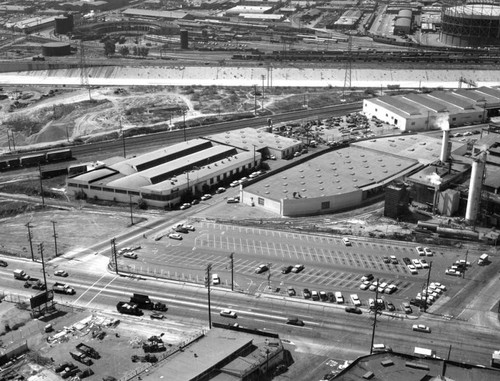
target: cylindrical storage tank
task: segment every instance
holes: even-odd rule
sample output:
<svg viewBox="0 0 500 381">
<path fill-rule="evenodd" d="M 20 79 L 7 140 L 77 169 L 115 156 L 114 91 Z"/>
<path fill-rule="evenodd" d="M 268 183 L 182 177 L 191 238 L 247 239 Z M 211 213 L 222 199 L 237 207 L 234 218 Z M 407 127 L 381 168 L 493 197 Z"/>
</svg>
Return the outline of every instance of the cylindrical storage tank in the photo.
<svg viewBox="0 0 500 381">
<path fill-rule="evenodd" d="M 42 45 L 42 54 L 45 56 L 63 56 L 70 55 L 71 53 L 71 48 L 69 43 L 51 42 L 52 43 L 47 43 Z"/>
<path fill-rule="evenodd" d="M 453 6 L 447 6 L 443 7 L 441 15 L 441 33 L 440 38 L 442 42 L 448 45 L 467 47 L 500 46 L 500 5 L 477 3 L 472 3 Z"/>
<path fill-rule="evenodd" d="M 186 30 L 181 30 L 180 33 L 180 43 L 181 49 L 187 49 L 189 48 L 188 39 L 188 31 Z"/>
<path fill-rule="evenodd" d="M 60 16 L 55 18 L 55 33 L 58 34 L 66 34 L 70 32 L 71 32 L 70 21 L 66 16 Z"/>
<path fill-rule="evenodd" d="M 465 219 L 471 223 L 475 222 L 479 209 L 480 200 L 483 177 L 485 165 L 485 157 L 486 153 L 482 152 L 475 158 L 473 162 L 467 203 Z"/>
</svg>

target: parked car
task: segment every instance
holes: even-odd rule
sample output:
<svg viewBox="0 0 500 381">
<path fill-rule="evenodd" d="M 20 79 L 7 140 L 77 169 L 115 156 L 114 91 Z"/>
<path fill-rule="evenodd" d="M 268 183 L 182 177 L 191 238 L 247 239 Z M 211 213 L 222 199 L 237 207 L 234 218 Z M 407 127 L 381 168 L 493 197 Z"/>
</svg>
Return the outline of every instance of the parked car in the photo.
<svg viewBox="0 0 500 381">
<path fill-rule="evenodd" d="M 351 300 L 355 307 L 356 306 L 360 306 L 361 304 L 361 302 L 357 294 L 351 294 L 350 297 Z"/>
<path fill-rule="evenodd" d="M 350 240 L 348 239 L 350 238 L 344 237 L 342 238 L 342 242 L 343 242 L 345 246 L 350 246 L 352 245 Z"/>
<path fill-rule="evenodd" d="M 197 199 L 193 199 L 191 203 L 191 205 L 195 205 L 199 204 L 200 201 Z"/>
<path fill-rule="evenodd" d="M 419 246 L 418 245 L 415 249 L 418 255 L 421 256 L 425 256 L 426 254 L 423 247 Z"/>
<path fill-rule="evenodd" d="M 281 269 L 281 273 L 283 274 L 287 274 L 291 272 L 293 268 L 293 266 L 291 265 L 286 265 L 288 266 L 283 266 Z"/>
<path fill-rule="evenodd" d="M 302 294 L 303 292 L 303 296 L 306 300 L 307 299 L 311 298 L 311 292 L 306 288 L 304 288 Z"/>
<path fill-rule="evenodd" d="M 212 275 L 212 284 L 215 285 L 221 284 L 220 283 L 221 281 L 219 276 L 217 276 L 219 275 L 215 273 L 213 274 Z"/>
<path fill-rule="evenodd" d="M 8 265 L 8 263 L 6 261 L 2 260 L 0 260 L 0 267 L 7 267 Z"/>
<path fill-rule="evenodd" d="M 230 183 L 230 187 L 235 187 L 239 185 L 240 185 L 239 181 L 234 181 Z"/>
<path fill-rule="evenodd" d="M 233 318 L 237 318 L 237 316 L 236 312 L 233 311 L 228 309 L 225 309 L 220 311 L 220 316 L 225 317 Z"/>
<path fill-rule="evenodd" d="M 397 258 L 395 258 L 397 257 L 393 255 L 391 256 L 390 257 L 391 263 L 394 264 L 399 264 L 399 262 Z"/>
<path fill-rule="evenodd" d="M 288 296 L 294 296 L 296 295 L 296 291 L 295 290 L 292 286 L 288 286 L 287 290 Z"/>
<path fill-rule="evenodd" d="M 183 203 L 180 207 L 181 210 L 183 210 L 187 209 L 191 207 L 191 204 L 189 203 Z"/>
<path fill-rule="evenodd" d="M 412 309 L 409 303 L 407 302 L 403 302 L 402 304 L 404 312 L 407 314 L 408 314 L 412 313 Z"/>
<path fill-rule="evenodd" d="M 264 264 L 262 264 L 258 266 L 255 271 L 256 274 L 260 274 L 265 272 L 268 271 L 268 266 Z"/>
<path fill-rule="evenodd" d="M 391 301 L 387 301 L 386 304 L 388 311 L 395 311 L 395 307 L 393 303 Z"/>
<path fill-rule="evenodd" d="M 138 257 L 136 253 L 132 252 L 127 252 L 123 254 L 123 257 L 126 258 L 133 259 L 137 259 Z"/>
<path fill-rule="evenodd" d="M 239 203 L 239 199 L 232 197 L 230 198 L 228 198 L 226 202 L 227 203 L 229 204 L 234 203 Z"/>
<path fill-rule="evenodd" d="M 414 331 L 427 333 L 431 333 L 431 329 L 429 327 L 422 324 L 416 324 L 412 326 L 412 330 Z"/>
<path fill-rule="evenodd" d="M 68 277 L 69 274 L 64 270 L 56 270 L 54 273 L 55 276 L 66 277 Z"/>
<path fill-rule="evenodd" d="M 182 226 L 178 226 L 174 228 L 175 232 L 180 233 L 188 234 L 189 232 L 189 230 L 183 226 L 181 225 Z"/>
<path fill-rule="evenodd" d="M 298 326 L 304 326 L 305 324 L 304 322 L 296 317 L 290 317 L 292 318 L 288 318 L 286 324 Z"/>
<path fill-rule="evenodd" d="M 419 259 L 412 259 L 412 264 L 416 267 L 414 268 L 421 269 L 422 267 L 422 265 Z"/>
<path fill-rule="evenodd" d="M 291 271 L 293 273 L 299 273 L 305 268 L 304 265 L 300 264 L 295 264 L 297 265 L 294 265 Z"/>
<path fill-rule="evenodd" d="M 385 256 L 381 259 L 383 259 L 383 262 L 387 264 L 391 263 L 391 261 L 389 257 Z"/>
<path fill-rule="evenodd" d="M 323 301 L 328 301 L 328 297 L 326 292 L 324 291 L 320 291 L 319 294 L 320 300 Z"/>
<path fill-rule="evenodd" d="M 218 189 L 217 187 L 216 193 L 219 194 L 224 192 L 227 190 L 223 187 L 219 187 Z"/>
<path fill-rule="evenodd" d="M 165 317 L 162 313 L 156 312 L 154 314 L 153 312 L 150 316 L 151 319 L 161 320 L 165 318 Z"/>
<path fill-rule="evenodd" d="M 411 260 L 407 257 L 405 257 L 404 256 L 403 261 L 406 265 L 410 265 L 412 264 Z"/>
<path fill-rule="evenodd" d="M 312 300 L 318 301 L 319 300 L 319 296 L 318 292 L 313 290 L 312 292 L 311 290 L 311 296 Z"/>
<path fill-rule="evenodd" d="M 433 256 L 433 252 L 430 248 L 426 247 L 424 247 L 424 251 L 426 256 Z"/>
<path fill-rule="evenodd" d="M 365 274 L 361 279 L 361 281 L 372 281 L 374 278 L 373 274 L 369 273 L 371 274 Z"/>
<path fill-rule="evenodd" d="M 334 303 L 336 300 L 333 292 L 327 292 L 328 301 L 332 303 Z"/>
<path fill-rule="evenodd" d="M 369 288 L 371 284 L 369 281 L 363 281 L 360 285 L 360 289 L 363 290 L 365 290 Z"/>
<path fill-rule="evenodd" d="M 210 199 L 213 197 L 209 194 L 203 194 L 205 195 L 201 196 L 201 200 L 205 201 Z"/>
<path fill-rule="evenodd" d="M 429 265 L 425 259 L 420 259 L 420 261 L 422 268 L 429 268 Z"/>
<path fill-rule="evenodd" d="M 415 266 L 411 264 L 406 266 L 408 267 L 408 271 L 409 270 L 411 274 L 415 275 L 419 273 L 418 272 Z"/>
<path fill-rule="evenodd" d="M 169 235 L 168 233 L 168 238 L 176 240 L 182 240 L 183 238 L 180 234 L 176 233 L 170 233 Z"/>
</svg>

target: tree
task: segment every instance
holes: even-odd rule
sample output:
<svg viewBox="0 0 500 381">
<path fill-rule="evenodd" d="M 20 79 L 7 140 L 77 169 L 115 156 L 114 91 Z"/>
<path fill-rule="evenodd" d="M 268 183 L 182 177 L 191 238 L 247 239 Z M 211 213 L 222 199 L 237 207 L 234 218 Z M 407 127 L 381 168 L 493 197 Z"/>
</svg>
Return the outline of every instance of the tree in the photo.
<svg viewBox="0 0 500 381">
<path fill-rule="evenodd" d="M 125 56 L 129 54 L 130 52 L 128 47 L 127 46 L 123 46 L 119 49 L 119 53 L 123 56 Z"/>
<path fill-rule="evenodd" d="M 116 46 L 114 42 L 110 40 L 108 40 L 104 42 L 104 49 L 106 56 L 113 55 L 116 51 Z"/>
</svg>

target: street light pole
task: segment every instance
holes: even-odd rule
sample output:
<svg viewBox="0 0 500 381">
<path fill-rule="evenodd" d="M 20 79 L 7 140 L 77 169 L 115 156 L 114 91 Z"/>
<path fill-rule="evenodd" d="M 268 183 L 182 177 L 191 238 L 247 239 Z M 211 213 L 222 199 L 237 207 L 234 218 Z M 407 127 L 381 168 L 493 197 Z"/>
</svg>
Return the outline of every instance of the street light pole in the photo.
<svg viewBox="0 0 500 381">
<path fill-rule="evenodd" d="M 116 240 L 117 239 L 113 238 L 111 240 L 111 255 L 113 260 L 114 258 L 115 266 L 115 273 L 118 274 L 118 265 L 117 261 L 116 244 Z"/>
<path fill-rule="evenodd" d="M 254 84 L 254 115 L 257 115 L 257 100 L 256 96 L 257 86 L 258 85 Z"/>
<path fill-rule="evenodd" d="M 230 255 L 231 274 L 231 291 L 234 291 L 234 253 L 233 251 Z"/>
<path fill-rule="evenodd" d="M 374 337 L 375 335 L 377 318 L 378 306 L 378 294 L 379 280 L 377 277 L 376 284 L 376 290 L 374 306 L 374 315 L 375 313 L 373 326 L 372 333 L 370 350 L 370 355 L 373 354 Z"/>
<path fill-rule="evenodd" d="M 186 112 L 184 108 L 183 110 L 183 129 L 184 141 L 186 141 L 186 125 L 185 118 Z"/>
<path fill-rule="evenodd" d="M 45 205 L 44 201 L 43 186 L 42 180 L 41 167 L 39 163 L 38 166 L 39 173 L 40 187 L 40 191 L 42 202 L 42 207 L 46 206 Z"/>
<path fill-rule="evenodd" d="M 211 319 L 211 309 L 210 290 L 210 273 L 212 266 L 213 265 L 209 263 L 206 268 L 206 278 L 207 286 L 208 294 L 207 292 L 208 304 L 208 314 L 209 324 L 209 328 L 210 330 L 212 326 Z"/>
<path fill-rule="evenodd" d="M 129 194 L 129 199 L 130 213 L 131 225 L 134 225 L 133 214 L 132 200 L 132 196 Z"/>
<path fill-rule="evenodd" d="M 432 261 L 429 262 L 429 267 L 427 280 L 426 289 L 426 293 L 424 301 L 424 312 L 428 311 L 427 310 L 428 302 L 428 296 L 429 294 L 428 289 L 430 280 L 430 276 L 432 267 Z"/>
<path fill-rule="evenodd" d="M 43 252 L 44 248 L 43 247 L 43 242 L 39 244 L 39 252 L 41 257 L 42 265 L 42 269 L 44 280 L 45 290 L 47 290 L 47 284 L 45 266 Z"/>
</svg>

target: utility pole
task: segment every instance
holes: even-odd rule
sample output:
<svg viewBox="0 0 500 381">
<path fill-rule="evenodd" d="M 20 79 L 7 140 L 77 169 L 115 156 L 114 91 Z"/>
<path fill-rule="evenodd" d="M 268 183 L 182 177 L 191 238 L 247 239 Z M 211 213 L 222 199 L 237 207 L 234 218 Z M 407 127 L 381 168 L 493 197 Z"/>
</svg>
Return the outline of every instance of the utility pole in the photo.
<svg viewBox="0 0 500 381">
<path fill-rule="evenodd" d="M 265 75 L 263 75 L 261 76 L 262 80 L 262 109 L 264 109 L 264 102 L 265 94 L 264 96 L 265 92 L 264 83 L 265 79 Z"/>
<path fill-rule="evenodd" d="M 45 290 L 48 290 L 47 285 L 46 275 L 44 259 L 43 252 L 44 248 L 43 247 L 43 242 L 38 245 L 38 250 L 41 257 L 42 264 L 42 268 L 44 280 Z"/>
<path fill-rule="evenodd" d="M 9 151 L 11 151 L 10 138 L 10 134 L 9 132 L 10 130 L 5 131 L 7 132 L 7 137 L 9 149 Z"/>
<path fill-rule="evenodd" d="M 32 241 L 31 227 L 29 222 L 25 225 L 28 229 L 28 236 L 30 247 L 30 248 L 31 253 L 32 261 L 35 261 L 34 254 L 33 250 Z"/>
<path fill-rule="evenodd" d="M 186 141 L 186 125 L 185 118 L 186 112 L 184 108 L 183 110 L 183 129 L 184 141 Z"/>
<path fill-rule="evenodd" d="M 130 213 L 131 225 L 134 225 L 133 214 L 132 200 L 132 196 L 130 195 L 129 194 L 129 199 Z"/>
<path fill-rule="evenodd" d="M 123 128 L 121 118 L 119 120 L 120 125 L 120 129 L 122 137 L 123 153 L 124 158 L 126 158 L 126 152 L 125 137 Z"/>
<path fill-rule="evenodd" d="M 269 263 L 268 266 L 269 270 L 268 271 L 268 288 L 271 289 L 271 269 L 272 263 Z"/>
<path fill-rule="evenodd" d="M 254 115 L 257 115 L 257 95 L 256 97 L 257 86 L 258 85 L 254 84 Z"/>
<path fill-rule="evenodd" d="M 375 313 L 373 326 L 372 333 L 370 350 L 370 355 L 373 354 L 373 350 L 374 340 L 376 328 L 377 317 L 378 309 L 378 294 L 379 280 L 377 277 L 376 284 L 376 289 L 374 307 L 374 315 Z"/>
<path fill-rule="evenodd" d="M 117 259 L 116 244 L 116 240 L 117 239 L 113 238 L 111 240 L 111 256 L 115 263 L 115 273 L 118 274 L 118 266 Z"/>
<path fill-rule="evenodd" d="M 208 292 L 207 294 L 208 300 L 208 311 L 209 325 L 209 329 L 213 328 L 212 327 L 211 324 L 211 310 L 210 291 L 210 273 L 212 266 L 213 265 L 209 263 L 206 268 L 206 284 Z"/>
<path fill-rule="evenodd" d="M 56 258 L 58 256 L 57 247 L 57 235 L 55 225 L 58 222 L 54 221 L 51 221 L 53 225 L 53 233 L 55 249 L 55 254 Z"/>
<path fill-rule="evenodd" d="M 39 163 L 38 166 L 39 173 L 40 187 L 40 191 L 42 202 L 42 207 L 46 206 L 45 205 L 44 201 L 43 186 L 42 180 L 41 167 Z"/>
<path fill-rule="evenodd" d="M 234 291 L 234 252 L 232 252 L 229 257 L 230 257 L 231 275 L 231 291 Z"/>
<path fill-rule="evenodd" d="M 466 250 L 465 259 L 464 269 L 463 274 L 463 278 L 465 278 L 465 272 L 467 269 L 467 262 L 468 254 L 468 250 Z"/>
<path fill-rule="evenodd" d="M 429 266 L 427 281 L 426 286 L 426 293 L 424 301 L 424 312 L 428 311 L 427 310 L 428 300 L 429 291 L 428 293 L 428 290 L 430 280 L 430 276 L 432 267 L 432 261 L 430 261 Z"/>
</svg>

